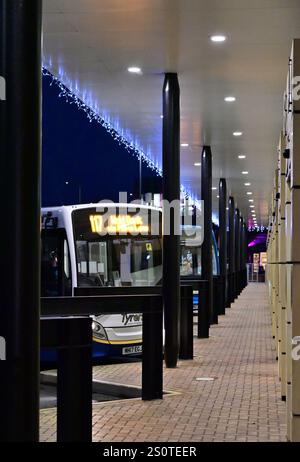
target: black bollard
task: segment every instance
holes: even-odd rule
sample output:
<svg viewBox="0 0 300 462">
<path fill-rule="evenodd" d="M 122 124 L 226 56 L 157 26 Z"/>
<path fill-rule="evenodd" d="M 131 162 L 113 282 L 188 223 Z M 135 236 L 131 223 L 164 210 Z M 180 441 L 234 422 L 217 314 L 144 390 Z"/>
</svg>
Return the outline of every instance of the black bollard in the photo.
<svg viewBox="0 0 300 462">
<path fill-rule="evenodd" d="M 186 360 L 193 359 L 193 285 L 181 285 L 181 299 L 180 322 L 180 342 L 179 359 Z"/>
</svg>

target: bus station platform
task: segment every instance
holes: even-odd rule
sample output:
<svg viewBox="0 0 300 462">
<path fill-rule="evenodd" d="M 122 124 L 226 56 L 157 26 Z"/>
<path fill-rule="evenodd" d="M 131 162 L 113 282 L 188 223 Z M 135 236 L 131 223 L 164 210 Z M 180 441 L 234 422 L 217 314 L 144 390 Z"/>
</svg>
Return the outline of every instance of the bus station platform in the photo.
<svg viewBox="0 0 300 462">
<path fill-rule="evenodd" d="M 268 304 L 266 284 L 250 283 L 224 316 L 219 317 L 219 324 L 211 326 L 209 339 L 201 340 L 194 337 L 194 361 L 180 361 L 177 369 L 164 369 L 164 389 L 166 393 L 163 400 L 145 402 L 138 398 L 93 404 L 93 442 L 282 442 L 286 441 L 286 407 L 281 396 L 275 345 L 272 335 L 270 312 Z M 95 380 L 136 386 L 140 386 L 141 370 L 141 362 L 94 366 L 94 376 Z M 56 441 L 56 412 L 55 408 L 40 410 L 40 440 L 45 442 Z"/>
</svg>

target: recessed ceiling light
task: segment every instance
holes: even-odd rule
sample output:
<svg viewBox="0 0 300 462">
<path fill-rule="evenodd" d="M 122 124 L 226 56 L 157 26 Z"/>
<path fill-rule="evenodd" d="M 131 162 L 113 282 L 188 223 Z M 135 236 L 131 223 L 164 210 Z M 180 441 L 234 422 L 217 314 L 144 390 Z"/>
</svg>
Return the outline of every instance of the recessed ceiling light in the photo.
<svg viewBox="0 0 300 462">
<path fill-rule="evenodd" d="M 137 74 L 141 74 L 142 71 L 140 67 L 132 66 L 128 68 L 128 72 L 130 73 Z"/>
<path fill-rule="evenodd" d="M 247 195 L 252 195 L 254 193 L 250 192 L 247 192 Z"/>
<path fill-rule="evenodd" d="M 249 202 L 252 203 L 255 201 L 253 199 L 249 199 Z"/>
<path fill-rule="evenodd" d="M 244 175 L 248 175 L 250 173 L 247 171 L 243 171 L 242 174 Z"/>
<path fill-rule="evenodd" d="M 250 208 L 255 208 L 255 206 L 254 205 L 250 205 Z"/>
<path fill-rule="evenodd" d="M 226 36 L 222 35 L 214 35 L 210 37 L 211 41 L 217 43 L 221 43 L 226 41 Z"/>
<path fill-rule="evenodd" d="M 200 167 L 201 165 L 201 163 L 197 162 L 199 163 L 194 163 L 195 168 L 196 167 Z"/>
<path fill-rule="evenodd" d="M 182 142 L 181 147 L 189 147 L 189 144 L 187 143 L 183 143 Z"/>
<path fill-rule="evenodd" d="M 225 102 L 235 102 L 236 100 L 237 99 L 233 96 L 228 96 L 224 98 Z"/>
<path fill-rule="evenodd" d="M 216 187 L 212 187 L 212 190 L 217 190 L 217 188 Z"/>
<path fill-rule="evenodd" d="M 221 196 L 217 195 L 217 199 L 221 198 L 219 197 Z"/>
<path fill-rule="evenodd" d="M 163 119 L 164 117 L 164 115 L 161 115 L 160 118 Z"/>
<path fill-rule="evenodd" d="M 243 132 L 237 131 L 235 132 L 233 132 L 233 136 L 238 137 L 242 136 L 243 134 Z"/>
<path fill-rule="evenodd" d="M 251 186 L 251 183 L 246 183 L 243 185 L 247 186 Z"/>
<path fill-rule="evenodd" d="M 245 159 L 246 157 L 246 155 L 239 155 L 238 158 L 241 159 Z"/>
</svg>

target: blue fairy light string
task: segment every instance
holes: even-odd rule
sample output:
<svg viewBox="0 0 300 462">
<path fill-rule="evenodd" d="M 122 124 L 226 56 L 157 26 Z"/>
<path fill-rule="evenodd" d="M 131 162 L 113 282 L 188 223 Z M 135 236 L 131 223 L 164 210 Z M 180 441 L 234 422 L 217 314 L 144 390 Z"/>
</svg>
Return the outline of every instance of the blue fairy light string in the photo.
<svg viewBox="0 0 300 462">
<path fill-rule="evenodd" d="M 64 99 L 68 104 L 75 104 L 79 110 L 82 110 L 85 114 L 90 123 L 95 122 L 102 126 L 112 137 L 113 139 L 129 153 L 138 159 L 141 159 L 145 165 L 157 174 L 155 175 L 162 177 L 163 173 L 162 168 L 158 165 L 146 154 L 131 141 L 130 141 L 112 126 L 111 122 L 107 120 L 88 104 L 84 102 L 85 95 L 81 98 L 64 84 L 61 80 L 50 72 L 44 65 L 42 68 L 42 75 L 50 79 L 50 86 L 55 85 L 59 88 L 59 97 Z M 198 206 L 198 199 L 183 185 L 181 185 L 181 194 L 187 199 L 191 199 L 194 205 Z M 76 88 L 78 90 L 77 85 Z"/>
</svg>

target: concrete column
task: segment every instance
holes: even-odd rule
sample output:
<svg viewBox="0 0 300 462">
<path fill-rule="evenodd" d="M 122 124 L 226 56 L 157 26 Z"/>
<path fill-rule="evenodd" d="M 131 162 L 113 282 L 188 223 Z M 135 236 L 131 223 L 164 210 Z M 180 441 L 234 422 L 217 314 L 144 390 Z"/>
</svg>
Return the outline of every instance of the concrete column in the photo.
<svg viewBox="0 0 300 462">
<path fill-rule="evenodd" d="M 287 329 L 286 308 L 286 240 L 285 225 L 286 179 L 285 175 L 286 171 L 286 162 L 283 155 L 285 150 L 285 141 L 282 133 L 281 132 L 278 150 L 279 160 L 279 180 L 278 227 L 279 253 L 278 257 L 279 261 L 279 285 L 278 304 L 279 326 L 279 336 L 280 340 L 279 345 L 279 374 L 281 385 L 281 392 L 282 400 L 286 401 L 287 389 L 287 340 L 286 333 Z"/>
<path fill-rule="evenodd" d="M 286 250 L 287 272 L 287 329 L 288 381 L 287 385 L 288 425 L 288 436 L 291 441 L 300 442 L 300 360 L 297 355 L 292 356 L 292 341 L 296 342 L 296 337 L 300 337 L 300 225 L 300 101 L 291 99 L 292 89 L 290 86 L 293 78 L 300 75 L 300 40 L 293 40 L 293 45 L 289 65 L 289 73 L 287 93 L 288 96 L 287 101 L 285 124 L 285 139 L 286 149 L 285 156 L 287 160 L 287 164 L 286 168 L 287 174 L 286 207 L 286 232 L 287 243 Z"/>
</svg>

